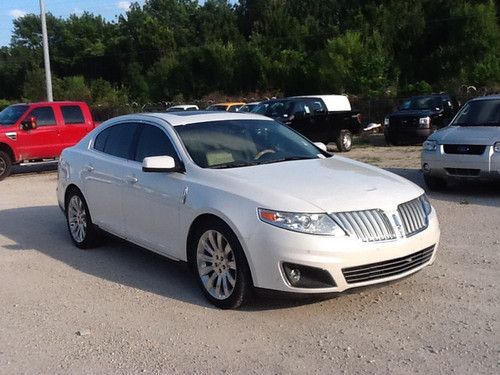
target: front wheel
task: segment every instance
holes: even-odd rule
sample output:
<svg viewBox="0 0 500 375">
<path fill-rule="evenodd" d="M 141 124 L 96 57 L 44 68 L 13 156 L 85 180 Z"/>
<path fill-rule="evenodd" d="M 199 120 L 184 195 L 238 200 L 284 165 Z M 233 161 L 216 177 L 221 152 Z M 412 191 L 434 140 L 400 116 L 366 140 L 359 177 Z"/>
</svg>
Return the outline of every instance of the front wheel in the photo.
<svg viewBox="0 0 500 375">
<path fill-rule="evenodd" d="M 352 146 L 352 134 L 349 130 L 343 129 L 345 130 L 341 130 L 339 135 L 336 141 L 337 149 L 341 152 L 346 152 L 351 150 Z"/>
<path fill-rule="evenodd" d="M 214 222 L 201 226 L 196 232 L 190 245 L 191 254 L 190 259 L 192 267 L 198 282 L 207 299 L 214 305 L 223 309 L 233 309 L 237 308 L 247 301 L 250 295 L 252 282 L 248 265 L 239 241 L 231 230 L 225 225 L 219 222 Z"/>
<path fill-rule="evenodd" d="M 87 204 L 81 193 L 76 190 L 71 192 L 66 205 L 66 216 L 68 229 L 73 243 L 78 247 L 83 249 L 92 247 L 95 245 L 98 235 L 97 230 L 92 221 Z"/>
<path fill-rule="evenodd" d="M 11 171 L 12 161 L 8 154 L 2 151 L 0 151 L 0 181 L 4 179 L 10 175 Z"/>
</svg>

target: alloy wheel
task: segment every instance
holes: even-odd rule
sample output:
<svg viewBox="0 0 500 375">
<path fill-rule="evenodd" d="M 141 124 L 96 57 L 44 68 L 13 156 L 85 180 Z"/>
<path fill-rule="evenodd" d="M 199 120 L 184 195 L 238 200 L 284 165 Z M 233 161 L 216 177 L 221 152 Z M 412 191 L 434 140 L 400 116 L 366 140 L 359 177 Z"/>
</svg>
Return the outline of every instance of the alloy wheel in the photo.
<svg viewBox="0 0 500 375">
<path fill-rule="evenodd" d="M 81 243 L 85 240 L 87 233 L 88 222 L 87 221 L 87 217 L 83 201 L 78 195 L 73 195 L 70 200 L 68 204 L 67 215 L 70 232 L 73 238 L 77 243 Z"/>
<path fill-rule="evenodd" d="M 230 297 L 235 288 L 237 275 L 237 270 L 235 254 L 227 239 L 218 230 L 208 230 L 199 239 L 197 248 L 196 261 L 198 274 L 206 291 L 214 298 L 218 300 L 224 300 Z"/>
</svg>

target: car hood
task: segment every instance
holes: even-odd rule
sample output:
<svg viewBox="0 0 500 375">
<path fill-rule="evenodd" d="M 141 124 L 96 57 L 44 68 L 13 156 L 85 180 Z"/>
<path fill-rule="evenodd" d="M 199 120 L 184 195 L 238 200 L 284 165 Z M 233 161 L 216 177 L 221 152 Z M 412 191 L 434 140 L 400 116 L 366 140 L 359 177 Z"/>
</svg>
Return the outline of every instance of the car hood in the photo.
<svg viewBox="0 0 500 375">
<path fill-rule="evenodd" d="M 429 139 L 437 141 L 440 144 L 457 144 L 480 145 L 492 145 L 496 142 L 500 141 L 500 127 L 496 126 L 449 126 L 438 131 L 432 134 Z"/>
<path fill-rule="evenodd" d="M 397 111 L 392 113 L 387 117 L 425 117 L 433 115 L 439 112 L 435 111 L 426 109 L 427 110 L 405 110 Z"/>
<path fill-rule="evenodd" d="M 265 208 L 288 211 L 307 212 L 341 212 L 379 208 L 385 210 L 395 210 L 398 204 L 411 200 L 423 194 L 423 190 L 418 186 L 399 176 L 381 169 L 343 157 L 335 156 L 330 158 L 283 162 L 263 165 L 210 171 L 219 176 L 220 189 L 229 190 L 234 194 L 239 194 L 243 197 L 249 197 Z"/>
</svg>

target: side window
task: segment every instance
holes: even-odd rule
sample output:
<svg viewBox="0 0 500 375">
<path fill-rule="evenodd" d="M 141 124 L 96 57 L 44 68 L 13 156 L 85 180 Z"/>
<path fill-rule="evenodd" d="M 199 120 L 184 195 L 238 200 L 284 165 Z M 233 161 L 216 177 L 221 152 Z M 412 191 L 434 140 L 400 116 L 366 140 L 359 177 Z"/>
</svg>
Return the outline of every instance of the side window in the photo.
<svg viewBox="0 0 500 375">
<path fill-rule="evenodd" d="M 176 152 L 169 138 L 163 130 L 153 125 L 144 125 L 138 140 L 136 154 L 134 159 L 139 162 L 142 162 L 145 157 L 156 156 L 172 156 L 177 162 L 178 158 Z"/>
<path fill-rule="evenodd" d="M 111 131 L 112 127 L 111 128 L 107 128 L 99 133 L 96 137 L 95 139 L 93 148 L 96 150 L 103 152 L 106 144 L 107 139 Z"/>
<path fill-rule="evenodd" d="M 133 123 L 121 123 L 123 124 L 115 125 L 107 129 L 110 132 L 106 135 L 102 133 L 106 132 L 104 131 L 98 135 L 102 135 L 103 139 L 96 139 L 96 143 L 94 147 L 100 147 L 104 140 L 103 152 L 118 157 L 126 159 L 133 159 L 133 149 L 137 128 L 138 130 L 138 125 Z"/>
<path fill-rule="evenodd" d="M 316 114 L 320 113 L 324 113 L 325 111 L 325 109 L 321 101 L 318 101 L 316 100 L 309 103 L 312 108 L 314 113 Z"/>
<path fill-rule="evenodd" d="M 64 120 L 65 124 L 84 124 L 85 120 L 80 106 L 74 105 L 76 106 L 61 106 L 61 110 Z"/>
<path fill-rule="evenodd" d="M 57 125 L 56 124 L 56 122 L 54 112 L 52 108 L 50 107 L 41 107 L 35 109 L 31 111 L 27 118 L 31 117 L 35 117 L 37 122 L 37 126 Z"/>
</svg>

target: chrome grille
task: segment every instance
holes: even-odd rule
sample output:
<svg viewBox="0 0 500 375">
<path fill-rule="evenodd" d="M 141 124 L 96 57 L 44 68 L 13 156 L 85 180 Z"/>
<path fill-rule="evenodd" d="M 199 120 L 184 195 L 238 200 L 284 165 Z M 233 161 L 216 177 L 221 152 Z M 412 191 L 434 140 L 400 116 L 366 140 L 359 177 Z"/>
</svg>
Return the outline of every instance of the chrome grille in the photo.
<svg viewBox="0 0 500 375">
<path fill-rule="evenodd" d="M 430 261 L 434 250 L 434 246 L 432 246 L 415 253 L 402 257 L 385 261 L 358 266 L 342 269 L 342 272 L 347 283 L 351 284 L 374 280 L 398 275 L 404 273 L 421 266 Z"/>
<path fill-rule="evenodd" d="M 402 222 L 406 236 L 410 236 L 419 232 L 426 228 L 428 224 L 427 216 L 424 210 L 422 203 L 419 198 L 415 199 L 399 205 L 398 208 L 398 212 Z"/>
<path fill-rule="evenodd" d="M 364 242 L 369 242 L 389 240 L 397 238 L 395 232 L 392 226 L 384 212 L 378 209 L 371 210 L 356 211 L 336 213 L 331 215 L 343 228 L 349 235 L 356 236 Z"/>
</svg>

